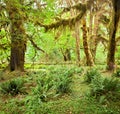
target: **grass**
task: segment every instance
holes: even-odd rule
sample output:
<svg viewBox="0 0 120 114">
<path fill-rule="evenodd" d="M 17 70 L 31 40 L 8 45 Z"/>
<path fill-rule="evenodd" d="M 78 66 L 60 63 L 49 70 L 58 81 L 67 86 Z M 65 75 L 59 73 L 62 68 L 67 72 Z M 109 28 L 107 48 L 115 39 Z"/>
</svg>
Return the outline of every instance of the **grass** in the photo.
<svg viewBox="0 0 120 114">
<path fill-rule="evenodd" d="M 25 81 L 24 87 L 26 88 L 26 93 L 28 94 L 20 94 L 20 93 L 14 96 L 0 94 L 0 114 L 119 114 L 120 112 L 120 105 L 119 101 L 113 102 L 115 101 L 110 101 L 109 103 L 103 104 L 102 104 L 92 97 L 87 97 L 87 93 L 89 92 L 91 88 L 89 84 L 85 83 L 84 76 L 86 72 L 89 68 L 88 67 L 78 68 L 74 66 L 68 67 L 70 66 L 54 66 L 43 67 L 39 67 L 42 69 L 36 70 L 30 70 L 26 73 L 21 73 L 23 74 L 17 73 L 10 73 L 8 79 L 7 76 L 4 77 L 4 81 L 0 80 L 1 83 L 5 83 L 9 80 L 17 79 L 15 78 L 21 79 L 21 76 Z M 64 75 L 66 76 L 66 75 L 72 79 L 71 86 L 72 91 L 70 94 L 66 93 L 63 93 L 59 95 L 54 91 L 54 86 L 52 89 L 52 93 L 53 91 L 54 95 L 48 99 L 44 101 L 40 101 L 39 97 L 37 97 L 41 94 L 38 93 L 34 93 L 33 95 L 33 91 L 37 86 L 38 88 L 38 80 L 44 79 L 45 76 L 52 77 L 51 80 L 53 82 L 55 77 L 60 77 Z M 44 91 L 46 92 L 45 94 L 42 90 L 42 95 L 45 95 L 45 97 L 48 97 L 46 96 L 51 91 Z M 106 73 L 101 73 L 104 75 L 102 76 L 110 77 L 109 73 L 104 72 Z M 50 85 L 45 84 L 43 85 L 46 85 L 45 88 L 49 86 Z M 100 68 L 100 72 L 105 69 Z M 7 75 L 8 74 L 3 74 L 3 75 Z"/>
</svg>

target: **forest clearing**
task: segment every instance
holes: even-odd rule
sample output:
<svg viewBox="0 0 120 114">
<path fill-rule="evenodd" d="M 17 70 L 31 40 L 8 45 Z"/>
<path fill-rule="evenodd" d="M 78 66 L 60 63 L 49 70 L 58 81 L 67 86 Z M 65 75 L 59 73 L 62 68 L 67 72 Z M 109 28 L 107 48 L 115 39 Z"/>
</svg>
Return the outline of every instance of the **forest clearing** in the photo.
<svg viewBox="0 0 120 114">
<path fill-rule="evenodd" d="M 120 14 L 120 0 L 0 0 L 0 114 L 120 114 L 120 28 L 119 30 L 120 24 L 119 20 Z"/>
</svg>

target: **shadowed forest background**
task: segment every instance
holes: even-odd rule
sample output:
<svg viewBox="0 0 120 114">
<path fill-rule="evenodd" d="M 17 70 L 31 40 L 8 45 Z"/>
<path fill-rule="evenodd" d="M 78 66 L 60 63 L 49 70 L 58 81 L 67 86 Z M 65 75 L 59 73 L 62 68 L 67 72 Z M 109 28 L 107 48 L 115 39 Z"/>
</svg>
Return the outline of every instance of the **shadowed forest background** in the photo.
<svg viewBox="0 0 120 114">
<path fill-rule="evenodd" d="M 119 20 L 120 14 L 120 0 L 0 0 L 0 113 L 3 114 L 120 114 L 120 74 L 120 29 L 119 31 L 120 24 Z"/>
</svg>

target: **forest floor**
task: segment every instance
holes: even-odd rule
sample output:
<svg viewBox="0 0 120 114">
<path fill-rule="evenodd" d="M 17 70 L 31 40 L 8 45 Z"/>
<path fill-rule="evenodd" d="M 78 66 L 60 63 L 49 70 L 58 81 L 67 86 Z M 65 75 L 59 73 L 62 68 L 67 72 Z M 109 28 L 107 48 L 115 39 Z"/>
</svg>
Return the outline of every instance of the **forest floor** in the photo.
<svg viewBox="0 0 120 114">
<path fill-rule="evenodd" d="M 90 97 L 88 96 L 89 92 L 91 89 L 90 84 L 86 83 L 84 78 L 86 74 L 86 72 L 90 70 L 92 68 L 86 67 L 78 68 L 74 66 L 58 66 L 56 65 L 50 66 L 42 65 L 44 66 L 39 66 L 39 68 L 30 69 L 30 68 L 26 69 L 26 72 L 20 73 L 22 72 L 11 72 L 13 73 L 5 72 L 0 71 L 0 114 L 120 114 L 120 107 L 119 98 L 118 101 L 106 101 L 106 99 L 105 98 L 102 102 L 95 99 L 96 98 Z M 72 82 L 66 86 L 70 85 L 71 91 L 69 92 L 65 92 L 63 91 L 57 95 L 54 89 L 54 86 L 53 88 L 49 90 L 49 82 L 53 82 L 54 78 L 53 77 L 57 74 L 57 77 L 64 75 L 68 75 L 72 72 L 68 72 L 73 70 L 74 71 L 70 77 L 72 80 Z M 16 86 L 15 84 L 11 85 L 6 83 L 11 81 L 13 80 L 17 80 L 17 84 L 19 84 L 19 80 L 20 80 L 24 81 L 23 87 L 20 88 L 25 91 L 23 92 L 19 91 L 17 94 L 13 95 L 12 96 L 12 92 L 16 92 L 20 87 L 22 85 L 19 85 L 15 88 L 14 89 L 13 85 Z M 103 77 L 111 77 L 112 73 L 110 72 L 106 72 L 104 66 L 98 66 L 93 69 L 97 69 Z M 40 85 L 43 81 L 45 85 L 46 83 L 46 86 L 40 86 L 39 83 Z M 61 83 L 70 83 L 63 80 L 62 79 Z M 46 75 L 47 79 L 46 81 L 44 76 Z M 57 87 L 58 83 L 54 82 Z M 53 78 L 50 81 L 51 76 Z M 59 88 L 59 91 L 61 91 L 61 88 Z M 67 69 L 69 69 L 69 70 L 67 73 Z M 11 92 L 11 94 L 9 90 L 13 91 Z M 66 89 L 65 87 L 62 89 Z"/>
</svg>

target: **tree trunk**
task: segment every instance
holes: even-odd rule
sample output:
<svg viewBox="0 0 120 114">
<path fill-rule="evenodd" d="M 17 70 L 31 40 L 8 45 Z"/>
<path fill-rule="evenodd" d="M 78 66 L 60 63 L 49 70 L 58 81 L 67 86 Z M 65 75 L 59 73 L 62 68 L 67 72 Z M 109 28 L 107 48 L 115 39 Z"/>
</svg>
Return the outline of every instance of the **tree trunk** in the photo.
<svg viewBox="0 0 120 114">
<path fill-rule="evenodd" d="M 97 14 L 94 16 L 94 27 L 93 34 L 94 34 L 92 39 L 93 41 L 93 43 L 91 45 L 91 51 L 93 58 L 93 59 L 95 63 L 95 59 L 97 47 L 97 41 L 98 31 L 99 23 L 98 18 L 99 18 Z"/>
<path fill-rule="evenodd" d="M 75 33 L 76 45 L 76 49 L 77 59 L 77 63 L 79 67 L 80 65 L 80 36 L 79 31 L 80 33 L 79 27 L 79 23 L 78 21 L 75 25 Z"/>
<path fill-rule="evenodd" d="M 26 43 L 23 41 L 12 41 L 11 44 L 11 48 L 10 63 L 10 71 L 19 70 L 20 71 L 24 71 L 24 65 L 25 51 Z"/>
<path fill-rule="evenodd" d="M 76 43 L 76 51 L 77 61 L 77 65 L 80 66 L 80 27 L 79 29 L 80 22 L 76 22 L 75 25 L 75 29 L 73 37 L 75 37 Z M 67 5 L 70 7 L 73 5 L 73 1 L 69 0 L 66 0 Z M 71 16 L 73 16 L 77 14 L 77 11 L 74 11 L 72 8 L 70 12 Z M 74 1 L 77 3 L 78 3 L 78 0 Z"/>
<path fill-rule="evenodd" d="M 110 35 L 108 48 L 107 61 L 107 70 L 111 71 L 115 69 L 115 49 L 116 45 L 115 38 L 117 30 L 119 20 L 120 10 L 120 0 L 113 0 L 113 11 L 112 24 L 110 30 Z"/>
<path fill-rule="evenodd" d="M 7 9 L 9 16 L 11 24 L 10 32 L 11 36 L 11 47 L 10 62 L 10 71 L 18 70 L 20 71 L 24 71 L 24 60 L 25 56 L 26 44 L 25 31 L 24 26 L 24 22 L 23 13 L 22 15 L 23 11 L 18 7 L 16 7 L 18 3 L 21 4 L 17 1 L 16 3 L 14 0 L 10 2 L 6 2 Z"/>
<path fill-rule="evenodd" d="M 92 28 L 93 30 L 93 19 L 92 8 L 91 6 L 89 17 L 90 15 L 89 24 L 88 36 L 89 40 L 88 38 L 89 44 L 90 47 L 91 45 L 92 41 L 91 43 L 91 39 L 93 32 Z"/>
<path fill-rule="evenodd" d="M 61 51 L 64 58 L 64 61 L 70 61 L 71 59 L 70 49 L 66 49 L 64 53 L 62 50 L 61 48 Z"/>
<path fill-rule="evenodd" d="M 84 50 L 86 58 L 86 64 L 89 66 L 93 66 L 94 64 L 94 63 L 91 52 L 90 52 L 87 39 L 87 32 L 86 25 L 86 21 L 87 20 L 83 19 L 83 29 L 82 27 L 83 31 L 83 42 Z"/>
<path fill-rule="evenodd" d="M 99 21 L 102 14 L 103 16 L 104 11 L 105 13 L 104 9 L 101 8 L 103 8 L 101 2 L 97 0 L 98 1 L 94 1 L 93 7 L 91 7 L 90 14 L 90 24 L 91 22 L 90 27 L 92 24 L 93 23 L 94 23 L 93 30 L 92 29 L 93 35 L 92 33 L 90 39 L 91 37 L 90 45 L 90 50 L 93 57 L 94 63 L 95 61 L 96 54 L 98 43 L 97 41 L 98 37 L 99 34 L 98 33 L 99 28 L 99 24 L 100 22 Z"/>
</svg>

